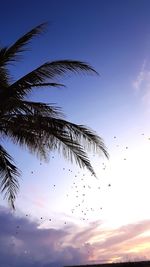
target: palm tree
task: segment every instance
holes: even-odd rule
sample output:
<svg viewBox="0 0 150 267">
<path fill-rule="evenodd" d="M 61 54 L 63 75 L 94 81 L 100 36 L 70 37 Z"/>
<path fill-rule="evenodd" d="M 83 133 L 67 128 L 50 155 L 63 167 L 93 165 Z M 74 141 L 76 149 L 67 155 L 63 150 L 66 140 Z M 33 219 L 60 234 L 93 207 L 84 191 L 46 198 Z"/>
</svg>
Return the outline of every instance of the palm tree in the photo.
<svg viewBox="0 0 150 267">
<path fill-rule="evenodd" d="M 44 31 L 46 25 L 44 22 L 21 37 L 10 47 L 4 47 L 0 49 L 0 142 L 0 188 L 11 207 L 15 210 L 15 200 L 19 188 L 18 177 L 20 176 L 20 172 L 14 163 L 13 159 L 2 145 L 3 139 L 7 138 L 11 140 L 16 144 L 27 147 L 31 152 L 43 159 L 47 159 L 50 151 L 53 150 L 57 150 L 61 153 L 68 159 L 75 162 L 81 167 L 86 167 L 94 176 L 95 173 L 86 154 L 85 149 L 93 149 L 95 152 L 102 151 L 108 159 L 108 153 L 103 141 L 95 132 L 82 125 L 77 125 L 66 120 L 64 118 L 59 108 L 51 104 L 39 102 L 28 101 L 26 97 L 31 90 L 35 87 L 52 87 L 63 86 L 63 85 L 55 82 L 55 79 L 68 72 L 85 72 L 96 73 L 96 71 L 89 65 L 83 62 L 72 60 L 68 60 L 48 61 L 25 75 L 18 80 L 12 82 L 11 76 L 8 67 L 10 63 L 15 62 L 19 59 L 22 52 L 25 51 L 27 45 L 32 38 Z"/>
</svg>

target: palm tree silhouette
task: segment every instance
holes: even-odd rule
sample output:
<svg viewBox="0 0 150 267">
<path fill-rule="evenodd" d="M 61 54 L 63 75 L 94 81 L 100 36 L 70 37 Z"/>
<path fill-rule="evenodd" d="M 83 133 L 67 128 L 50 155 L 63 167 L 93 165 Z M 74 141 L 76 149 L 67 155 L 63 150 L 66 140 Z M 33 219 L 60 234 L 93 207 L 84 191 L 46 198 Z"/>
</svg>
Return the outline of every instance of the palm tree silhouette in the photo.
<svg viewBox="0 0 150 267">
<path fill-rule="evenodd" d="M 26 46 L 33 37 L 43 32 L 46 26 L 46 22 L 34 28 L 21 37 L 10 47 L 4 47 L 0 49 L 0 137 L 1 141 L 0 148 L 0 186 L 1 190 L 11 207 L 15 210 L 15 201 L 19 188 L 18 177 L 20 176 L 20 172 L 16 166 L 12 158 L 2 145 L 3 139 L 8 138 L 12 140 L 16 144 L 27 147 L 30 151 L 38 156 L 42 159 L 47 159 L 50 151 L 53 150 L 57 150 L 61 153 L 68 159 L 75 162 L 81 167 L 87 167 L 94 176 L 95 174 L 85 150 L 86 149 L 92 149 L 96 152 L 101 151 L 108 159 L 108 153 L 103 141 L 97 134 L 85 126 L 72 123 L 64 119 L 60 109 L 51 104 L 39 102 L 28 101 L 26 97 L 31 90 L 35 87 L 52 87 L 63 86 L 63 85 L 55 82 L 55 79 L 68 72 L 83 72 L 96 73 L 96 71 L 89 65 L 83 62 L 72 60 L 61 60 L 50 62 L 48 61 L 14 82 L 11 82 L 11 76 L 9 70 L 9 64 L 18 61 L 22 52 L 26 50 Z"/>
</svg>

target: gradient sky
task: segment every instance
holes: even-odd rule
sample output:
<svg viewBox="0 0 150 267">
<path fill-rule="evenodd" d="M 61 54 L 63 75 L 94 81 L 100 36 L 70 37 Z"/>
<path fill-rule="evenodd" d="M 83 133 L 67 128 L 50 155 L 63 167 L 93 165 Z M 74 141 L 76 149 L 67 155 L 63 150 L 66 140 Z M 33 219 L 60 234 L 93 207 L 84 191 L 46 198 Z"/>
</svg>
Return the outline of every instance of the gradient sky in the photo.
<svg viewBox="0 0 150 267">
<path fill-rule="evenodd" d="M 149 193 L 150 183 L 150 53 L 150 2 L 145 0 L 125 0 L 96 0 L 71 0 L 15 1 L 1 0 L 1 45 L 9 45 L 22 35 L 33 27 L 48 20 L 49 26 L 44 34 L 33 41 L 28 52 L 26 52 L 22 62 L 19 62 L 17 66 L 10 66 L 15 79 L 46 61 L 58 59 L 75 59 L 88 62 L 99 72 L 100 76 L 76 75 L 69 75 L 60 79 L 67 87 L 62 89 L 58 88 L 38 90 L 29 95 L 31 99 L 55 103 L 63 108 L 68 120 L 80 124 L 87 125 L 96 131 L 104 140 L 110 155 L 110 161 L 96 155 L 90 154 L 91 162 L 97 174 L 97 180 L 86 170 L 82 170 L 66 161 L 58 154 L 50 153 L 50 162 L 42 163 L 24 149 L 20 149 L 9 142 L 5 144 L 21 170 L 20 191 L 16 204 L 16 212 L 12 213 L 9 209 L 7 203 L 1 197 L 0 218 L 0 259 L 4 267 L 13 266 L 44 267 L 95 262 L 105 262 L 146 259 L 150 259 L 150 197 Z"/>
</svg>

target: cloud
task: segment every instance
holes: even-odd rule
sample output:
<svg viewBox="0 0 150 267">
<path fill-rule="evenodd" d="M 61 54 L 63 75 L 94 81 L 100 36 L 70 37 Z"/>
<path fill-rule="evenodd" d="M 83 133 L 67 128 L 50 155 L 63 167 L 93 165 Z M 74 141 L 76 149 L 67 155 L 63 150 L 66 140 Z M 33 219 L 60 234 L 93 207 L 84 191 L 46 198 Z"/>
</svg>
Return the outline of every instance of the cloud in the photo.
<svg viewBox="0 0 150 267">
<path fill-rule="evenodd" d="M 38 223 L 31 221 L 27 218 L 16 217 L 13 213 L 9 212 L 7 209 L 1 208 L 0 211 L 0 259 L 2 266 L 7 267 L 11 265 L 11 267 L 28 266 L 30 267 L 35 266 L 62 266 L 68 263 L 74 263 L 83 262 L 86 256 L 84 251 L 80 251 L 80 249 L 78 246 L 77 248 L 70 244 L 67 244 L 68 237 L 71 233 L 68 232 L 67 228 L 57 229 L 52 228 L 48 229 L 40 229 Z"/>
<path fill-rule="evenodd" d="M 148 221 L 143 221 L 141 222 L 120 227 L 120 228 L 108 231 L 107 234 L 106 238 L 99 242 L 95 243 L 95 248 L 96 254 L 102 255 L 102 261 L 106 261 L 108 260 L 113 261 L 117 260 L 122 261 L 126 259 L 139 259 L 139 258 L 143 259 L 148 258 L 150 259 L 150 236 L 146 235 L 145 236 L 142 234 L 147 232 L 150 228 L 150 220 L 146 220 Z"/>
<path fill-rule="evenodd" d="M 133 82 L 133 87 L 137 90 L 139 91 L 140 89 L 141 91 L 142 83 L 148 79 L 149 79 L 149 73 L 146 69 L 146 62 L 144 59 L 144 63 L 142 65 L 141 69 L 136 78 Z"/>
<path fill-rule="evenodd" d="M 132 84 L 135 90 L 139 93 L 144 104 L 146 104 L 150 105 L 150 68 L 146 62 L 145 60 L 144 63 L 142 65 L 141 69 L 136 78 L 133 82 Z"/>
<path fill-rule="evenodd" d="M 24 266 L 33 267 L 54 267 L 61 267 L 65 265 L 82 264 L 89 262 L 104 262 L 120 260 L 121 261 L 134 258 L 141 259 L 150 258 L 150 238 L 146 233 L 150 228 L 150 220 L 124 226 L 117 229 L 104 229 L 104 228 L 101 222 L 96 222 L 88 224 L 85 228 L 72 224 L 59 229 L 50 228 L 46 229 L 39 228 L 39 223 L 32 221 L 30 221 L 28 217 L 18 217 L 5 208 L 0 207 L 0 262 L 2 267 L 26 267 Z"/>
</svg>

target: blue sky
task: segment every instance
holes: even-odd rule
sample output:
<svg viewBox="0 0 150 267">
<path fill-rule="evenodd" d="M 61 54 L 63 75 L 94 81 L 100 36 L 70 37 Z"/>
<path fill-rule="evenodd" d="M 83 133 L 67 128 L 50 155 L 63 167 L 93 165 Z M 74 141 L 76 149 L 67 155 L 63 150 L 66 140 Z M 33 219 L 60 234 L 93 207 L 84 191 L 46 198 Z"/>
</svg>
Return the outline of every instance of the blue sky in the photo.
<svg viewBox="0 0 150 267">
<path fill-rule="evenodd" d="M 87 125 L 96 131 L 104 140 L 110 154 L 110 160 L 91 154 L 89 156 L 97 174 L 98 179 L 93 178 L 86 170 L 80 170 L 76 165 L 72 165 L 57 154 L 51 153 L 49 163 L 42 163 L 26 151 L 17 147 L 10 143 L 5 144 L 11 154 L 22 171 L 22 177 L 20 181 L 20 191 L 16 204 L 17 210 L 13 215 L 2 198 L 0 212 L 3 223 L 8 226 L 10 219 L 16 227 L 18 223 L 24 229 L 21 235 L 17 234 L 7 227 L 3 237 L 0 242 L 6 237 L 5 247 L 0 252 L 5 267 L 14 259 L 14 266 L 19 266 L 23 252 L 25 256 L 23 264 L 30 267 L 36 264 L 47 266 L 58 266 L 95 261 L 110 261 L 132 259 L 150 259 L 149 240 L 150 234 L 148 230 L 150 223 L 149 207 L 150 139 L 150 126 L 149 122 L 150 112 L 150 32 L 149 1 L 144 0 L 130 1 L 95 1 L 35 1 L 1 1 L 1 45 L 9 45 L 22 35 L 33 27 L 48 20 L 49 24 L 46 32 L 33 41 L 20 63 L 16 66 L 10 66 L 14 80 L 46 61 L 60 59 L 75 59 L 89 62 L 101 75 L 70 75 L 60 78 L 67 88 L 44 89 L 35 91 L 28 96 L 31 99 L 55 103 L 62 108 L 68 119 L 76 123 Z M 30 246 L 30 238 L 26 238 L 25 235 L 32 236 L 32 231 L 37 234 L 38 246 L 37 251 L 41 251 L 41 246 L 44 242 L 46 252 L 43 251 L 40 259 L 36 250 Z M 10 245 L 15 248 L 8 258 L 4 252 Z M 50 235 L 54 233 L 53 238 L 46 238 L 45 234 Z M 55 233 L 59 242 L 55 245 Z M 90 248 L 87 253 L 87 243 Z M 83 238 L 79 240 L 80 233 Z M 54 257 L 50 260 L 52 253 Z"/>
</svg>

